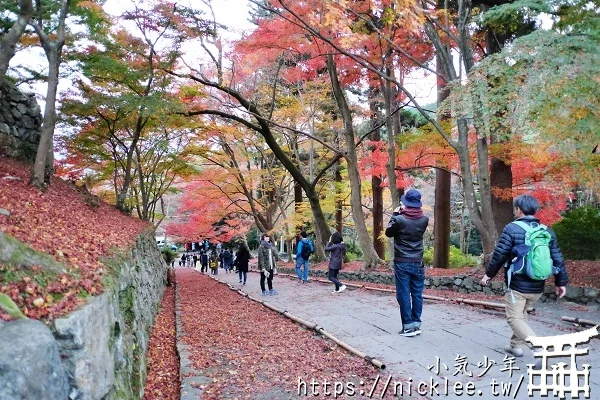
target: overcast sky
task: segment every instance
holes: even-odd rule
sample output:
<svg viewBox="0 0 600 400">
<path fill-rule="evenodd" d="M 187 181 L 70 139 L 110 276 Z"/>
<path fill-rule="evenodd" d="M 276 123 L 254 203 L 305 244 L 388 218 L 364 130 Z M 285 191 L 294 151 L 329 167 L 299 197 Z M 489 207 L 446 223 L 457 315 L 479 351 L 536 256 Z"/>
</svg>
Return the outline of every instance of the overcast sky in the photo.
<svg viewBox="0 0 600 400">
<path fill-rule="evenodd" d="M 250 6 L 247 0 L 212 0 L 212 6 L 218 23 L 228 26 L 227 32 L 221 32 L 226 39 L 234 40 L 240 37 L 244 31 L 247 32 L 255 27 L 252 23 L 248 22 Z M 413 92 L 422 105 L 434 102 L 436 97 L 435 84 L 435 79 L 431 76 L 424 79 L 421 73 L 417 72 L 414 76 L 405 78 L 407 88 Z M 13 61 L 15 64 L 24 63 L 36 70 L 47 71 L 47 62 L 41 48 L 35 48 L 25 54 L 19 52 Z M 119 15 L 133 4 L 130 0 L 108 0 L 105 5 L 105 9 L 112 15 Z M 183 0 L 177 3 L 209 11 L 202 0 Z M 37 93 L 42 107 L 45 94 L 46 85 L 39 83 L 30 88 Z M 72 82 L 68 79 L 61 82 L 58 90 L 64 90 L 70 86 Z"/>
</svg>

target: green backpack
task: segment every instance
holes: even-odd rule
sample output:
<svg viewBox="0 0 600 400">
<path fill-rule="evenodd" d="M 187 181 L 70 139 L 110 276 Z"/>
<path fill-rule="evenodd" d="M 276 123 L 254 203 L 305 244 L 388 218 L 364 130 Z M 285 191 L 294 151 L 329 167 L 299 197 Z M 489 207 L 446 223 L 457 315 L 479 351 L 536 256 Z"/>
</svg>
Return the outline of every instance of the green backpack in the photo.
<svg viewBox="0 0 600 400">
<path fill-rule="evenodd" d="M 514 221 L 513 223 L 524 229 L 526 234 L 525 239 L 525 245 L 530 248 L 525 256 L 524 262 L 520 263 L 520 268 L 516 270 L 513 263 L 513 273 L 525 274 L 530 278 L 536 280 L 545 280 L 553 274 L 553 261 L 551 257 L 549 244 L 552 238 L 545 225 L 541 224 L 536 224 L 533 226 L 521 221 Z"/>
</svg>

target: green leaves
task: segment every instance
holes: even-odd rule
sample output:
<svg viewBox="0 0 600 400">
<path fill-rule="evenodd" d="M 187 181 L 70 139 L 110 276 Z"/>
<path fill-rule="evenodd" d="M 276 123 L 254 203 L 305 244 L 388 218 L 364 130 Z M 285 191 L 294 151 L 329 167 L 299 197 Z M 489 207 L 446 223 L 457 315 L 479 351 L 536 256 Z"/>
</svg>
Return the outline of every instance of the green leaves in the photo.
<svg viewBox="0 0 600 400">
<path fill-rule="evenodd" d="M 523 29 L 523 25 L 535 25 L 535 21 L 540 13 L 550 13 L 550 5 L 544 0 L 518 0 L 510 3 L 503 4 L 493 7 L 482 16 L 482 26 L 486 29 L 490 29 L 497 33 L 499 32 L 506 33 L 516 33 Z"/>
<path fill-rule="evenodd" d="M 10 297 L 4 293 L 0 293 L 0 307 L 13 318 L 26 319 L 28 318 L 22 313 L 18 307 Z"/>
</svg>

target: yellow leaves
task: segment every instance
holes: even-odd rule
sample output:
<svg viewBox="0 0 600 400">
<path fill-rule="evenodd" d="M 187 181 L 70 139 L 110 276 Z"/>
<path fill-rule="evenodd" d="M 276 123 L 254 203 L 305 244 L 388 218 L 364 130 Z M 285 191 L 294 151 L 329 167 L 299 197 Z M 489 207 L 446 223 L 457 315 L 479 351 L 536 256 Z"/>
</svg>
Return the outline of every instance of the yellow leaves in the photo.
<svg viewBox="0 0 600 400">
<path fill-rule="evenodd" d="M 96 13 L 101 13 L 103 12 L 102 5 L 96 2 L 90 1 L 83 1 L 78 3 L 78 6 L 82 8 L 87 9 Z"/>
<path fill-rule="evenodd" d="M 33 305 L 38 308 L 43 306 L 45 303 L 44 299 L 40 297 L 38 298 L 37 298 L 33 301 Z"/>
</svg>

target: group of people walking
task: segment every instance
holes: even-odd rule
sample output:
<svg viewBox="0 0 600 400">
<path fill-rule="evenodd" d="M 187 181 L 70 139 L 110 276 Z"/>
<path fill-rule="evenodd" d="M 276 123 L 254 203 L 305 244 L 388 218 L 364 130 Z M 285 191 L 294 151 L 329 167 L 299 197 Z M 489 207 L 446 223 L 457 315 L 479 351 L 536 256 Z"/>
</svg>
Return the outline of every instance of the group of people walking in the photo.
<svg viewBox="0 0 600 400">
<path fill-rule="evenodd" d="M 524 356 L 524 348 L 532 348 L 526 339 L 537 335 L 527 323 L 527 310 L 543 293 L 546 279 L 554 275 L 557 296 L 561 298 L 565 296 L 568 282 L 568 275 L 555 233 L 540 222 L 535 216 L 540 207 L 536 198 L 530 195 L 520 195 L 513 200 L 513 211 L 515 220 L 504 227 L 486 269 L 486 273 L 479 282 L 484 287 L 503 268 L 506 290 L 504 298 L 507 322 L 513 332 L 508 345 L 503 349 L 507 354 L 517 357 Z M 429 221 L 422 211 L 421 193 L 413 188 L 401 197 L 401 205 L 394 210 L 385 233 L 389 237 L 394 238 L 394 268 L 396 287 L 396 297 L 399 304 L 402 323 L 401 336 L 412 337 L 421 334 L 421 322 L 425 273 L 423 261 L 423 237 Z M 541 360 L 537 360 L 534 369 L 541 369 Z"/>
<path fill-rule="evenodd" d="M 276 272 L 276 263 L 278 257 L 270 237 L 266 232 L 261 237 L 260 245 L 258 253 L 258 268 L 261 273 L 261 277 L 260 284 L 263 295 L 274 295 L 277 293 L 273 288 L 273 276 Z M 347 288 L 337 279 L 339 272 L 342 268 L 344 257 L 346 253 L 346 245 L 344 244 L 342 235 L 338 232 L 334 232 L 330 238 L 328 243 L 325 244 L 324 250 L 330 253 L 329 264 L 329 279 L 335 286 L 335 291 L 332 293 L 339 293 Z M 296 247 L 296 273 L 300 282 L 303 283 L 308 283 L 309 267 L 309 259 L 311 254 L 314 253 L 314 243 L 309 239 L 306 231 L 302 231 Z"/>
<path fill-rule="evenodd" d="M 227 274 L 231 272 L 235 266 L 240 278 L 240 283 L 245 283 L 247 278 L 248 266 L 248 261 L 251 257 L 246 243 L 244 242 L 238 249 L 235 255 L 230 249 L 226 249 L 219 251 L 215 249 L 190 253 L 183 253 L 179 262 L 179 266 L 183 266 L 195 268 L 200 264 L 200 269 L 201 273 L 205 273 L 209 270 L 212 275 L 218 275 L 218 268 L 223 268 Z"/>
</svg>

